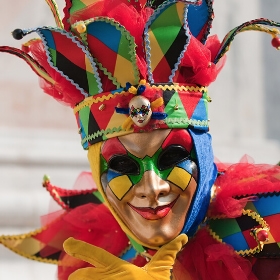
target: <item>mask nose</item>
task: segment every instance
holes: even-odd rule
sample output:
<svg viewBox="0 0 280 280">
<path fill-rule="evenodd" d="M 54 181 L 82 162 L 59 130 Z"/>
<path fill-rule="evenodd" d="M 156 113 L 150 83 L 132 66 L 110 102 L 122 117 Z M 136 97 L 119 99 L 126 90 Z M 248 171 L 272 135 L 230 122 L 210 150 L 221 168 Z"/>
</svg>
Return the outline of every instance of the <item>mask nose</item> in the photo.
<svg viewBox="0 0 280 280">
<path fill-rule="evenodd" d="M 151 203 L 165 198 L 169 194 L 171 189 L 169 184 L 168 182 L 161 179 L 155 172 L 150 170 L 145 172 L 142 178 L 138 184 L 134 186 L 134 194 L 138 199 L 142 199 L 149 200 Z"/>
</svg>

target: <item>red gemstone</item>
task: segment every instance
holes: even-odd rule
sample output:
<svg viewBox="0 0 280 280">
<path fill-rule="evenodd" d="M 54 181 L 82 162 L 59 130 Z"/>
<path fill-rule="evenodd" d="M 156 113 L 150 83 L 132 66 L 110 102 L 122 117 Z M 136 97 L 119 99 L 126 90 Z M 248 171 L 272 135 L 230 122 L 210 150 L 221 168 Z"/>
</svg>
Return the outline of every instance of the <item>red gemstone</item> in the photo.
<svg viewBox="0 0 280 280">
<path fill-rule="evenodd" d="M 278 49 L 280 48 L 280 38 L 278 37 L 274 37 L 271 42 L 272 46 Z"/>
<path fill-rule="evenodd" d="M 257 234 L 257 238 L 258 240 L 263 242 L 267 240 L 268 238 L 268 232 L 265 230 L 260 230 Z"/>
</svg>

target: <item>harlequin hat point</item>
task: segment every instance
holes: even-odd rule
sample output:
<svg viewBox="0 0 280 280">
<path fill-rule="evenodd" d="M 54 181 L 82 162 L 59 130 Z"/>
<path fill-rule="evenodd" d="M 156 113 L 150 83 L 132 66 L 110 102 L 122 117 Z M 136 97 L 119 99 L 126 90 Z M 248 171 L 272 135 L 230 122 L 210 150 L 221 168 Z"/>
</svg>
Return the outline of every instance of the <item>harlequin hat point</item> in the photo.
<svg viewBox="0 0 280 280">
<path fill-rule="evenodd" d="M 65 17 L 61 19 L 55 1 L 47 0 L 56 21 L 56 27 L 40 27 L 32 29 L 17 29 L 12 32 L 14 38 L 19 39 L 35 31 L 41 38 L 23 44 L 23 50 L 9 47 L 0 47 L 0 51 L 14 54 L 25 60 L 42 79 L 42 87 L 48 94 L 72 107 L 74 111 L 82 140 L 82 145 L 86 149 L 93 144 L 106 139 L 135 132 L 143 132 L 158 129 L 193 127 L 202 131 L 208 131 L 208 102 L 211 100 L 207 92 L 207 86 L 214 81 L 223 65 L 223 58 L 237 33 L 249 30 L 257 30 L 273 35 L 272 46 L 280 48 L 279 31 L 279 23 L 265 19 L 259 19 L 247 22 L 235 28 L 228 33 L 221 44 L 215 36 L 208 37 L 214 16 L 213 11 L 213 1 L 209 0 L 198 1 L 194 0 L 184 1 L 169 0 L 165 1 L 104 0 L 96 1 L 66 0 L 66 5 L 64 9 Z"/>
</svg>

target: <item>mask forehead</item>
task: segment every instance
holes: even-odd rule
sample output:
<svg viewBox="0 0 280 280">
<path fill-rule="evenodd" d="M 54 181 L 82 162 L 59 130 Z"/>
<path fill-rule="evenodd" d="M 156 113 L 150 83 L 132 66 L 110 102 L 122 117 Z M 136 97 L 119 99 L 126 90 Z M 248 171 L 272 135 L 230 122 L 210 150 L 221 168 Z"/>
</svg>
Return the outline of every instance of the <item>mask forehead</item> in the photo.
<svg viewBox="0 0 280 280">
<path fill-rule="evenodd" d="M 168 129 L 164 130 L 157 130 L 152 132 L 146 133 L 135 133 L 128 135 L 120 137 L 119 138 L 120 141 L 126 149 L 128 151 L 133 155 L 139 158 L 143 158 L 146 156 L 152 157 L 161 146 L 163 142 L 169 133 L 171 129 Z"/>
<path fill-rule="evenodd" d="M 191 151 L 193 146 L 193 142 L 191 137 L 188 131 L 183 129 L 172 129 L 169 134 L 164 141 L 162 145 L 162 147 L 163 149 L 170 145 L 179 145 L 185 148 L 190 152 Z"/>
</svg>

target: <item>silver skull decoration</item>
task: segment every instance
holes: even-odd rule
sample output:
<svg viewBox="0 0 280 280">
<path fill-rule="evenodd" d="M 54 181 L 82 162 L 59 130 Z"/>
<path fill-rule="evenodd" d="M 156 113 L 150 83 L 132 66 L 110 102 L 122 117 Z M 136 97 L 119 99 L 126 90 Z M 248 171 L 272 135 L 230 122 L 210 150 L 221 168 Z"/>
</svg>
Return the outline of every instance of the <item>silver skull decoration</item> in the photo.
<svg viewBox="0 0 280 280">
<path fill-rule="evenodd" d="M 129 103 L 129 114 L 133 122 L 139 127 L 143 127 L 150 121 L 152 114 L 151 106 L 150 101 L 146 98 L 142 96 L 134 96 Z"/>
</svg>

